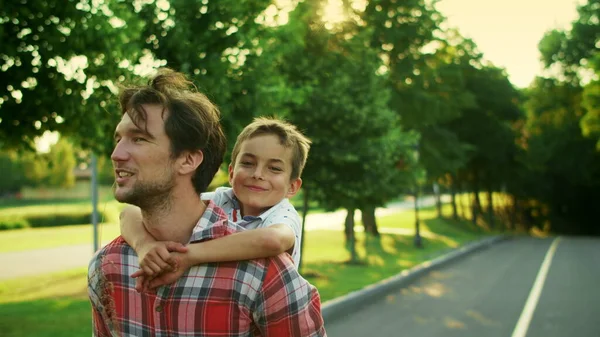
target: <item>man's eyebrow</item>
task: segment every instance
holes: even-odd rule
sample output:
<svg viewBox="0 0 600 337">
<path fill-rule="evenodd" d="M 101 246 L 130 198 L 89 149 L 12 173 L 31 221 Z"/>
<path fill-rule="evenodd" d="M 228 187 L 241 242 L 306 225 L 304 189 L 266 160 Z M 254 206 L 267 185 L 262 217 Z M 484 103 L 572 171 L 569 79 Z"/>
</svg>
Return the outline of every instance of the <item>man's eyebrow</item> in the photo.
<svg viewBox="0 0 600 337">
<path fill-rule="evenodd" d="M 115 139 L 123 133 L 133 135 L 141 135 L 146 137 L 152 140 L 156 139 L 153 135 L 145 130 L 141 129 L 137 127 L 129 127 L 124 130 L 115 130 L 114 137 Z"/>
</svg>

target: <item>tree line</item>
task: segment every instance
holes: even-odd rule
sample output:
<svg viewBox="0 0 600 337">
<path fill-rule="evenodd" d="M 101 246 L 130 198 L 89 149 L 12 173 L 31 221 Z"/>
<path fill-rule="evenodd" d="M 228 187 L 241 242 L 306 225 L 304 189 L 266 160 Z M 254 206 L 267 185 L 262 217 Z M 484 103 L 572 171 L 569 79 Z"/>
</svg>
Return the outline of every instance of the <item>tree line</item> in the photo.
<svg viewBox="0 0 600 337">
<path fill-rule="evenodd" d="M 436 0 L 374 1 L 169 0 L 124 2 L 111 0 L 101 2 L 28 0 L 24 3 L 6 2 L 0 9 L 0 148 L 7 156 L 30 151 L 35 138 L 47 131 L 58 131 L 80 148 L 106 155 L 111 151 L 113 129 L 120 118 L 114 97 L 120 85 L 140 81 L 151 70 L 163 65 L 186 73 L 221 108 L 224 127 L 230 140 L 255 116 L 272 115 L 287 118 L 314 141 L 303 177 L 305 205 L 314 200 L 327 209 L 361 210 L 367 231 L 377 234 L 374 210 L 402 194 L 417 194 L 419 186 L 439 185 L 451 194 L 470 193 L 472 216 L 500 226 L 502 214 L 510 226 L 538 227 L 569 234 L 600 234 L 596 201 L 600 199 L 600 103 L 599 0 L 590 0 L 578 8 L 579 16 L 568 31 L 548 31 L 538 46 L 548 73 L 535 79 L 528 88 L 517 88 L 509 81 L 506 71 L 487 61 L 475 43 L 443 25 L 445 18 L 436 8 Z M 488 197 L 486 210 L 479 196 L 489 196 L 500 191 L 512 200 L 501 209 Z M 335 21 L 327 14 L 329 3 L 339 4 L 343 17 Z M 352 240 L 353 217 L 349 217 L 346 234 Z M 453 197 L 454 218 L 459 216 Z"/>
</svg>

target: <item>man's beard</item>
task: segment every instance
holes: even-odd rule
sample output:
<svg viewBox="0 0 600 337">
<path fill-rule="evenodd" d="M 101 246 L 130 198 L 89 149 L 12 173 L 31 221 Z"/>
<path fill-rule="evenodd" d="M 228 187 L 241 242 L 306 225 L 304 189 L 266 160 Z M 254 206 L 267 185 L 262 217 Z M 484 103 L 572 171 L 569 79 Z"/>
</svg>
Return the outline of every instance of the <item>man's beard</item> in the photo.
<svg viewBox="0 0 600 337">
<path fill-rule="evenodd" d="M 120 202 L 134 205 L 140 207 L 140 209 L 152 212 L 160 210 L 165 208 L 169 208 L 171 196 L 171 193 L 175 185 L 175 176 L 171 170 L 167 170 L 162 176 L 166 178 L 159 181 L 145 182 L 137 181 L 127 193 L 118 197 L 115 190 L 115 198 Z"/>
</svg>

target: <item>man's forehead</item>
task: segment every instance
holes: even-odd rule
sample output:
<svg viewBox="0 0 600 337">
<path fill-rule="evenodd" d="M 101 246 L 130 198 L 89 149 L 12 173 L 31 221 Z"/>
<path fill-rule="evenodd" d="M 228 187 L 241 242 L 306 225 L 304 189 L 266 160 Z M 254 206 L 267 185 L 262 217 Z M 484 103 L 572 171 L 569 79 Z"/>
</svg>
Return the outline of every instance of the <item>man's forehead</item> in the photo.
<svg viewBox="0 0 600 337">
<path fill-rule="evenodd" d="M 116 131 L 124 130 L 131 131 L 137 131 L 149 134 L 151 135 L 157 133 L 164 129 L 164 121 L 166 117 L 166 110 L 159 105 L 141 105 L 144 111 L 130 110 L 123 114 L 121 120 L 117 126 Z"/>
</svg>

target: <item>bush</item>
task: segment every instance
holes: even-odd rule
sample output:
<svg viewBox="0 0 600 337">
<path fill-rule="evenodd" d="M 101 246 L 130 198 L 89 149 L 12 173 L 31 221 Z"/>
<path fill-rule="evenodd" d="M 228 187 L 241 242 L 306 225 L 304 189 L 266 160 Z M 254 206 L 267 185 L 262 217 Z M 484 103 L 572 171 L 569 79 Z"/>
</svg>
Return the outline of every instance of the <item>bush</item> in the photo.
<svg viewBox="0 0 600 337">
<path fill-rule="evenodd" d="M 30 227 L 30 223 L 26 220 L 22 218 L 3 218 L 5 219 L 0 219 L 0 231 L 3 230 L 21 229 Z"/>
<path fill-rule="evenodd" d="M 29 214 L 22 214 L 19 218 L 11 217 L 4 218 L 0 217 L 0 230 L 23 228 L 31 227 L 35 228 L 40 227 L 50 227 L 72 225 L 91 224 L 91 211 L 87 210 L 83 210 L 81 211 L 70 212 Z M 101 221 L 105 219 L 105 215 L 100 210 L 98 220 Z"/>
</svg>

